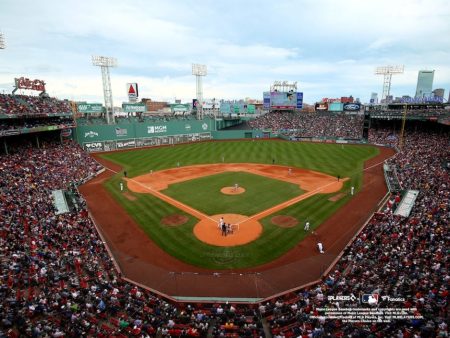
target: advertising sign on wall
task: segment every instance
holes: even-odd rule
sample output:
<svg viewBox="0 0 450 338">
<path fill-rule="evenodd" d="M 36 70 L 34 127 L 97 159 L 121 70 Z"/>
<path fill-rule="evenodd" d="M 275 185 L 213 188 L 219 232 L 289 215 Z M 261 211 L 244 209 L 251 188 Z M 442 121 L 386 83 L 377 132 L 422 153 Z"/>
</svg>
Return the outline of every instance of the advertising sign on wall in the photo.
<svg viewBox="0 0 450 338">
<path fill-rule="evenodd" d="M 136 83 L 128 83 L 127 86 L 127 90 L 128 94 L 129 102 L 136 102 L 137 99 L 139 95 L 138 94 L 138 84 Z"/>
<path fill-rule="evenodd" d="M 128 113 L 129 112 L 145 112 L 146 110 L 146 105 L 143 103 L 137 103 L 133 104 L 127 103 L 123 103 L 122 106 L 123 111 Z"/>
<path fill-rule="evenodd" d="M 347 103 L 343 105 L 343 110 L 346 111 L 359 111 L 361 108 L 361 104 L 359 103 Z"/>
<path fill-rule="evenodd" d="M 102 104 L 98 103 L 78 103 L 77 105 L 79 114 L 80 113 L 101 113 L 104 111 L 103 108 Z"/>
<path fill-rule="evenodd" d="M 266 109 L 270 109 L 271 103 L 271 99 L 270 92 L 264 92 L 263 95 L 263 108 Z"/>
<path fill-rule="evenodd" d="M 328 104 L 327 102 L 324 102 L 320 103 L 316 103 L 315 106 L 315 110 L 318 111 L 328 111 Z"/>
</svg>

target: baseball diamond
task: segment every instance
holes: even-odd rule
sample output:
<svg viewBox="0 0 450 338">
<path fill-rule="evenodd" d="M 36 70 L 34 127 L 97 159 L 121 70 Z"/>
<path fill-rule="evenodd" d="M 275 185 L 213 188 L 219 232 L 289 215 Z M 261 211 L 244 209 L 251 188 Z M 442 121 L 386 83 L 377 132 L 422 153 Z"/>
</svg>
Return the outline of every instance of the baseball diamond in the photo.
<svg viewBox="0 0 450 338">
<path fill-rule="evenodd" d="M 199 144 L 154 148 L 94 155 L 109 170 L 80 188 L 89 204 L 91 213 L 103 233 L 124 275 L 141 284 L 173 297 L 199 296 L 208 297 L 242 297 L 251 298 L 266 297 L 316 280 L 338 255 L 348 241 L 365 221 L 364 215 L 371 213 L 385 193 L 384 179 L 380 163 L 393 154 L 390 149 L 368 146 L 316 144 L 261 140 L 255 141 L 207 142 Z M 218 216 L 231 213 L 247 215 L 238 221 L 239 229 L 228 236 L 222 236 L 217 226 Z M 308 219 L 312 222 L 311 231 L 304 231 L 301 226 L 279 227 L 270 220 L 277 215 L 284 215 L 294 218 L 300 223 Z M 181 214 L 189 219 L 186 223 L 177 227 L 168 227 L 161 224 L 161 219 L 170 214 Z M 246 190 L 245 194 L 230 196 L 220 194 L 220 187 L 233 185 L 237 178 Z M 125 168 L 128 174 L 126 179 L 127 193 L 137 198 L 133 201 L 121 194 L 117 183 L 122 180 Z M 297 192 L 281 201 L 279 196 L 287 193 L 285 186 L 277 187 L 281 183 L 297 186 Z M 321 256 L 313 249 L 318 239 L 322 240 L 327 251 Z M 228 163 L 213 163 L 217 151 L 227 154 Z M 345 193 L 344 197 L 335 202 L 328 200 L 338 192 Z M 351 186 L 356 186 L 359 192 L 352 198 L 348 192 Z M 217 272 L 226 277 L 213 282 L 210 278 Z M 265 184 L 269 176 L 276 184 L 267 190 Z M 245 224 L 259 224 L 249 232 L 245 232 Z M 309 273 L 299 274 L 286 273 L 298 268 Z M 273 165 L 270 160 L 275 156 L 280 159 L 278 164 Z M 253 188 L 257 190 L 255 197 L 248 198 Z M 173 165 L 174 159 L 182 163 L 180 167 Z M 238 198 L 227 205 L 227 198 Z M 198 158 L 198 164 L 193 164 L 192 157 Z M 194 272 L 196 277 L 187 281 Z M 262 194 L 262 200 L 254 204 Z M 205 283 L 214 285 L 204 288 Z M 337 180 L 338 173 L 343 179 Z"/>
</svg>

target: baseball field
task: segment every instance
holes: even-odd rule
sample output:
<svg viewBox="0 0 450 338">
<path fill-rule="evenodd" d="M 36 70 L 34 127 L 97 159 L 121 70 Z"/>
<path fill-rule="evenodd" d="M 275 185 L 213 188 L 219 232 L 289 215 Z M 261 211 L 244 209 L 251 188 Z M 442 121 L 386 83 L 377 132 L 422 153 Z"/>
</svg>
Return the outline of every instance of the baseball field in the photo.
<svg viewBox="0 0 450 338">
<path fill-rule="evenodd" d="M 296 246 L 307 236 L 314 236 L 314 231 L 338 210 L 356 196 L 362 184 L 364 162 L 379 154 L 378 148 L 369 146 L 291 142 L 279 141 L 250 140 L 246 141 L 209 142 L 100 154 L 100 158 L 116 164 L 115 175 L 102 183 L 109 193 L 152 241 L 168 254 L 185 263 L 203 269 L 223 270 L 252 268 L 275 260 Z M 232 231 L 223 236 L 218 224 L 220 216 L 231 224 Z M 304 225 L 307 220 L 310 224 L 310 231 L 304 231 Z M 355 190 L 355 195 L 349 194 L 352 186 Z M 128 172 L 125 179 L 123 171 Z M 124 189 L 120 188 L 122 181 Z"/>
</svg>

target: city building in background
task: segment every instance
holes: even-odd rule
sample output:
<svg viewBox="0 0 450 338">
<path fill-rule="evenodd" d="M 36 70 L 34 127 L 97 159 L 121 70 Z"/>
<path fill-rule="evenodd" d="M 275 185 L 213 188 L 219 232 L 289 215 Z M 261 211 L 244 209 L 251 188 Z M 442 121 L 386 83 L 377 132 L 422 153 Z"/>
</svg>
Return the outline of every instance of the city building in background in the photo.
<svg viewBox="0 0 450 338">
<path fill-rule="evenodd" d="M 434 70 L 430 71 L 431 70 L 420 70 L 418 74 L 418 78 L 416 92 L 415 96 L 416 98 L 420 98 L 428 96 L 431 96 L 432 92 L 433 83 L 434 75 Z"/>
<path fill-rule="evenodd" d="M 142 101 L 142 102 L 146 104 L 147 110 L 147 111 L 151 112 L 155 112 L 163 109 L 166 108 L 170 107 L 168 103 L 167 102 L 159 101 L 152 101 L 152 100 L 147 98 L 143 98 Z"/>
<path fill-rule="evenodd" d="M 370 103 L 373 104 L 378 104 L 378 94 L 374 92 L 371 93 Z"/>
</svg>

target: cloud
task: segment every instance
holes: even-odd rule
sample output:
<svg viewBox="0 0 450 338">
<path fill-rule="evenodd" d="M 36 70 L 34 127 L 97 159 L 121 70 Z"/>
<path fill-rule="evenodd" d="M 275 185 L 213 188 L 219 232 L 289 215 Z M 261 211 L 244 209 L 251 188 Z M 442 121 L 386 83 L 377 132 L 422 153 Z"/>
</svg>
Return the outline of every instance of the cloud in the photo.
<svg viewBox="0 0 450 338">
<path fill-rule="evenodd" d="M 204 80 L 205 97 L 227 98 L 262 97 L 262 93 L 275 80 L 297 81 L 307 100 L 319 99 L 324 96 L 339 96 L 351 94 L 367 99 L 372 91 L 381 92 L 382 78 L 373 74 L 375 67 L 390 64 L 405 64 L 405 74 L 393 77 L 393 92 L 414 94 L 418 69 L 436 69 L 435 84 L 450 89 L 450 54 L 445 45 L 445 39 L 450 33 L 450 2 L 445 0 L 371 1 L 343 0 L 339 2 L 322 0 L 297 2 L 282 0 L 275 2 L 240 1 L 215 2 L 200 0 L 176 1 L 136 0 L 132 2 L 100 0 L 92 2 L 70 0 L 64 1 L 49 0 L 44 2 L 3 0 L 0 20 L 7 42 L 7 49 L 0 51 L 0 82 L 8 85 L 0 85 L 0 90 L 10 90 L 14 77 L 23 76 L 42 78 L 46 81 L 51 95 L 83 100 L 84 96 L 103 102 L 102 82 L 99 69 L 91 65 L 91 54 L 117 57 L 119 66 L 111 71 L 114 102 L 126 99 L 125 84 L 129 82 L 139 82 L 141 94 L 154 99 L 172 99 L 176 97 L 190 100 L 195 94 L 195 81 L 191 73 L 191 63 L 207 64 L 208 74 Z"/>
</svg>

